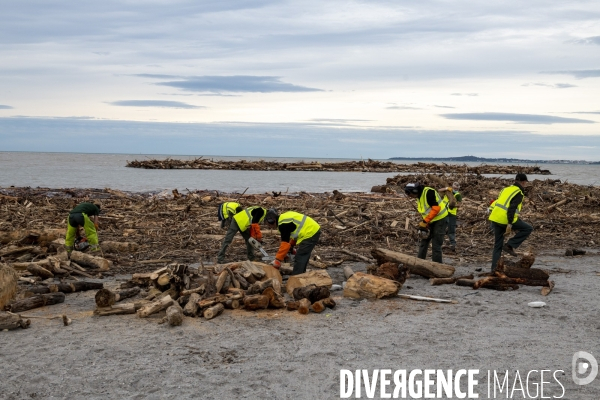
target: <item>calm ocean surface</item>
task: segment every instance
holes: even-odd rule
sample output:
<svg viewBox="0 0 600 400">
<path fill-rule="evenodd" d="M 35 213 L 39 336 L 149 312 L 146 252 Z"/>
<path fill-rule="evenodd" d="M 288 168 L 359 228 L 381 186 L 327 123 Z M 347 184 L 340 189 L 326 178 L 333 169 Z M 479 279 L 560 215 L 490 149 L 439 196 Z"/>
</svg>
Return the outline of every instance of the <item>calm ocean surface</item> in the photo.
<svg viewBox="0 0 600 400">
<path fill-rule="evenodd" d="M 139 160 L 155 158 L 162 159 L 169 157 L 180 159 L 194 159 L 198 156 L 172 156 L 150 155 L 47 153 L 0 152 L 0 187 L 17 186 L 60 188 L 86 187 L 91 188 L 110 188 L 134 192 L 157 191 L 176 188 L 180 191 L 201 189 L 207 189 L 228 192 L 241 192 L 248 188 L 247 193 L 260 193 L 273 191 L 308 192 L 324 192 L 333 190 L 367 192 L 375 185 L 384 184 L 387 177 L 396 176 L 394 173 L 274 171 L 182 170 L 148 170 L 125 167 L 127 160 Z M 553 174 L 549 176 L 530 176 L 530 179 L 560 179 L 574 183 L 600 186 L 600 165 L 541 164 L 541 168 L 550 170 Z M 276 160 L 284 162 L 298 161 L 301 159 L 257 157 L 228 157 L 204 156 L 216 160 Z M 317 159 L 323 162 L 345 161 L 339 159 Z M 315 159 L 301 158 L 310 162 Z M 472 166 L 481 163 L 467 163 Z"/>
</svg>

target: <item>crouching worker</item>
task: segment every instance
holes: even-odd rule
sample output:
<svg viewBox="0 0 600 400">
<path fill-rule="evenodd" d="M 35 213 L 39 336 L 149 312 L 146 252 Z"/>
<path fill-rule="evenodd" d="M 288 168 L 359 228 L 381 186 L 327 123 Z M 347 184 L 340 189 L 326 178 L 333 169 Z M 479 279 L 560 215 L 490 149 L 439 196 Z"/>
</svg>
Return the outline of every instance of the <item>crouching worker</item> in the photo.
<svg viewBox="0 0 600 400">
<path fill-rule="evenodd" d="M 288 253 L 295 254 L 292 275 L 297 275 L 305 272 L 312 252 L 319 239 L 321 233 L 319 224 L 313 219 L 305 215 L 292 211 L 285 212 L 279 216 L 275 209 L 270 209 L 267 214 L 266 221 L 270 228 L 278 227 L 281 237 L 281 244 L 273 264 L 275 268 L 279 269 L 282 263 L 288 255 Z M 297 251 L 293 249 L 296 244 L 298 246 Z"/>
<path fill-rule="evenodd" d="M 221 264 L 225 263 L 225 258 L 226 250 L 233 240 L 236 233 L 240 232 L 245 241 L 247 249 L 247 259 L 251 261 L 255 260 L 254 249 L 248 240 L 252 237 L 262 243 L 262 235 L 259 224 L 264 220 L 267 213 L 265 208 L 258 206 L 253 206 L 239 212 L 232 217 L 230 225 L 228 229 L 217 257 L 217 262 Z"/>
<path fill-rule="evenodd" d="M 79 228 L 83 227 L 91 251 L 98 251 L 99 249 L 97 232 L 98 224 L 98 216 L 100 213 L 100 206 L 91 203 L 86 202 L 81 203 L 71 210 L 67 219 L 67 232 L 65 242 L 65 246 L 69 255 L 73 251 L 75 241 L 78 237 Z"/>
<path fill-rule="evenodd" d="M 235 202 L 226 202 L 219 204 L 218 210 L 218 219 L 221 223 L 221 229 L 229 228 L 233 216 L 244 210 L 239 203 Z"/>
</svg>

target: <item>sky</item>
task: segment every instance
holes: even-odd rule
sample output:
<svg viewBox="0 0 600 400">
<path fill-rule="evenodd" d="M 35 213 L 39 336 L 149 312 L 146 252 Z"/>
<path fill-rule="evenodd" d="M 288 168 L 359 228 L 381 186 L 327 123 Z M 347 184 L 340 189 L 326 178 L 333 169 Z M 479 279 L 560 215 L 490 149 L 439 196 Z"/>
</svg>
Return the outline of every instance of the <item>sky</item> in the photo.
<svg viewBox="0 0 600 400">
<path fill-rule="evenodd" d="M 269 0 L 197 1 L 24 1 L 4 3 L 0 22 L 0 151 L 52 151 L 247 156 L 372 158 L 464 156 L 600 160 L 600 1 L 507 1 L 492 3 L 477 1 L 273 1 Z"/>
</svg>

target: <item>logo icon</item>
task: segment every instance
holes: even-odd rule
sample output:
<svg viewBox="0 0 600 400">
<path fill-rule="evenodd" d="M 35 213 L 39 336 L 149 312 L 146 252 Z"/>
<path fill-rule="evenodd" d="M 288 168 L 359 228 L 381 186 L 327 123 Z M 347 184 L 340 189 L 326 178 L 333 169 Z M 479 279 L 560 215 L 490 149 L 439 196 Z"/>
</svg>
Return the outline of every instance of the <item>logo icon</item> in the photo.
<svg viewBox="0 0 600 400">
<path fill-rule="evenodd" d="M 572 364 L 572 375 L 574 383 L 578 385 L 586 385 L 592 382 L 596 377 L 598 373 L 598 363 L 596 359 L 589 353 L 583 351 L 579 351 L 573 355 Z M 585 376 L 586 373 L 589 373 L 589 375 Z"/>
</svg>

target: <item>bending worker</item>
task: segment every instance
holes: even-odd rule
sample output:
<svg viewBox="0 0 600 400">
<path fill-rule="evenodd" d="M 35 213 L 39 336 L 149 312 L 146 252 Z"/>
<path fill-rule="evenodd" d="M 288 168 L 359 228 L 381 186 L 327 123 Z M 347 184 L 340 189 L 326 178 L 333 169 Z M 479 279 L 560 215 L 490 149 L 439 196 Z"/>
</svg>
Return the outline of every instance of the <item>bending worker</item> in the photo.
<svg viewBox="0 0 600 400">
<path fill-rule="evenodd" d="M 255 258 L 254 253 L 254 249 L 248 240 L 252 237 L 261 243 L 262 239 L 262 235 L 259 224 L 264 220 L 267 213 L 265 208 L 258 206 L 254 206 L 245 209 L 232 216 L 231 222 L 224 239 L 219 254 L 218 252 L 217 261 L 220 265 L 225 262 L 225 254 L 228 247 L 231 243 L 236 233 L 239 231 L 246 243 L 248 260 L 253 261 Z"/>
<path fill-rule="evenodd" d="M 450 202 L 446 197 L 445 200 L 449 201 L 448 208 L 448 220 L 447 235 L 449 239 L 451 252 L 456 252 L 456 232 L 457 212 L 459 208 L 462 201 L 462 196 L 460 192 L 459 193 L 460 186 L 459 182 L 454 182 L 450 188 L 448 188 L 448 191 L 451 192 L 455 199 L 455 202 Z"/>
<path fill-rule="evenodd" d="M 447 202 L 443 200 L 436 190 L 418 183 L 408 183 L 405 188 L 406 195 L 417 200 L 417 208 L 422 218 L 418 228 L 422 236 L 420 241 L 417 258 L 426 259 L 429 243 L 432 242 L 432 261 L 442 263 L 442 246 L 448 223 L 448 215 Z"/>
<path fill-rule="evenodd" d="M 67 230 L 65 242 L 65 246 L 69 255 L 73 251 L 75 241 L 78 236 L 78 232 L 81 227 L 83 227 L 91 251 L 98 251 L 99 248 L 97 232 L 98 224 L 98 216 L 100 213 L 100 206 L 89 202 L 81 203 L 71 210 L 67 219 Z"/>
<path fill-rule="evenodd" d="M 219 204 L 218 209 L 218 219 L 221 223 L 221 228 L 228 228 L 231 223 L 232 217 L 243 210 L 240 204 L 236 202 L 227 202 Z"/>
<path fill-rule="evenodd" d="M 279 230 L 281 237 L 281 244 L 272 265 L 279 270 L 281 264 L 286 258 L 288 253 L 295 254 L 292 275 L 297 275 L 305 272 L 312 252 L 319 239 L 321 233 L 319 224 L 313 219 L 307 216 L 294 211 L 288 211 L 279 215 L 275 209 L 270 209 L 267 214 L 266 222 L 272 230 L 275 226 Z M 297 251 L 292 248 L 296 245 L 298 245 Z"/>
<path fill-rule="evenodd" d="M 500 258 L 503 251 L 513 256 L 517 256 L 517 253 L 513 250 L 519 247 L 522 243 L 533 232 L 533 227 L 519 219 L 520 212 L 524 198 L 524 189 L 529 183 L 526 175 L 522 173 L 517 173 L 514 184 L 503 189 L 500 193 L 489 216 L 495 237 L 495 241 L 492 259 L 492 272 L 496 269 L 497 263 Z M 518 232 L 504 244 L 504 237 L 511 234 L 513 228 Z"/>
</svg>

